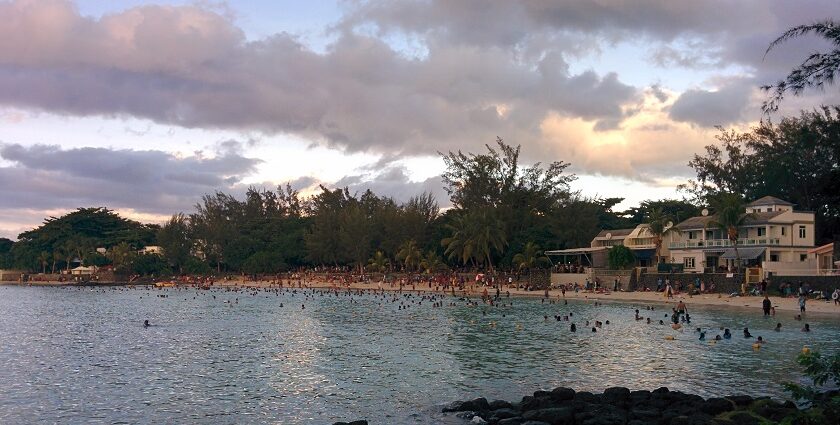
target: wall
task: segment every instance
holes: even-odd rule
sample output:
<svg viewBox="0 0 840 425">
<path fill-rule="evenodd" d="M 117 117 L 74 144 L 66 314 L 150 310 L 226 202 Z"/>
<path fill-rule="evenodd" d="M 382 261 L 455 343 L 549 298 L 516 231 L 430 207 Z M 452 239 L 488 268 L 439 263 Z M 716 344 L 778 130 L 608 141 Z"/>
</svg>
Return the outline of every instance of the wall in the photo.
<svg viewBox="0 0 840 425">
<path fill-rule="evenodd" d="M 727 274 L 715 274 L 707 273 L 703 274 L 697 273 L 676 273 L 666 274 L 644 273 L 638 279 L 633 290 L 642 290 L 645 286 L 651 290 L 656 290 L 657 286 L 657 281 L 661 276 L 663 283 L 667 278 L 673 282 L 680 281 L 685 289 L 690 283 L 694 283 L 697 278 L 706 283 L 707 292 L 710 290 L 711 284 L 715 284 L 715 293 L 725 293 L 740 292 L 741 283 L 743 282 L 743 275 L 733 273 L 732 277 L 727 277 Z"/>
<path fill-rule="evenodd" d="M 552 273 L 550 277 L 552 286 L 557 286 L 561 285 L 572 286 L 575 284 L 581 285 L 581 286 L 585 283 L 586 279 L 590 275 L 587 273 Z"/>
<path fill-rule="evenodd" d="M 24 272 L 17 270 L 0 270 L 0 281 L 5 282 L 19 282 L 20 276 Z"/>
<path fill-rule="evenodd" d="M 772 289 L 776 290 L 781 283 L 791 283 L 795 291 L 798 286 L 798 283 L 801 282 L 807 285 L 813 290 L 823 290 L 827 289 L 830 293 L 836 288 L 840 288 L 840 276 L 775 276 L 770 279 Z"/>
</svg>

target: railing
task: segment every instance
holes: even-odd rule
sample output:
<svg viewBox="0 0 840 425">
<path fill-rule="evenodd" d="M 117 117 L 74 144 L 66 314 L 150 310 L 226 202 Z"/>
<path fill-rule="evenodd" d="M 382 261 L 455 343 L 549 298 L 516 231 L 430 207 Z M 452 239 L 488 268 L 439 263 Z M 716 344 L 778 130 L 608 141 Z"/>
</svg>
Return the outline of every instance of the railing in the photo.
<svg viewBox="0 0 840 425">
<path fill-rule="evenodd" d="M 732 247 L 733 245 L 729 239 L 709 239 L 707 240 L 692 240 L 681 242 L 673 242 L 669 244 L 669 249 L 690 248 L 721 247 Z M 781 240 L 778 238 L 755 238 L 753 239 L 738 239 L 738 246 L 777 246 L 781 245 Z"/>
</svg>

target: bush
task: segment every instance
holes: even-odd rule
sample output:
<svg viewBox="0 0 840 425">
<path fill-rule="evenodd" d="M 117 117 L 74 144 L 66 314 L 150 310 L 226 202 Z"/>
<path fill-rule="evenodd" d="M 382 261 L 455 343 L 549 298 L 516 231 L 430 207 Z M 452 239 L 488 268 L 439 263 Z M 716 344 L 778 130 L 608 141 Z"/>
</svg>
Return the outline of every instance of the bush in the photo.
<svg viewBox="0 0 840 425">
<path fill-rule="evenodd" d="M 632 250 L 622 245 L 615 245 L 608 252 L 608 263 L 611 270 L 618 270 L 625 269 L 631 266 L 635 263 L 635 257 Z"/>
</svg>

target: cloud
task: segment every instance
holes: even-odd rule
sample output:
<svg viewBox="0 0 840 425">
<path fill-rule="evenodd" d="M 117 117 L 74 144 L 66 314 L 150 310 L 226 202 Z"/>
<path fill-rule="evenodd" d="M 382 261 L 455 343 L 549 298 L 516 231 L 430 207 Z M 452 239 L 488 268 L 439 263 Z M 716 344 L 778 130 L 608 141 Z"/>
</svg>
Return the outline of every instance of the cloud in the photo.
<svg viewBox="0 0 840 425">
<path fill-rule="evenodd" d="M 369 189 L 378 195 L 390 197 L 399 202 L 406 202 L 412 197 L 419 195 L 425 192 L 433 195 L 440 206 L 445 207 L 451 206 L 449 196 L 443 188 L 441 176 L 433 176 L 421 181 L 412 181 L 405 168 L 399 165 L 394 165 L 376 174 L 366 174 L 345 176 L 334 183 L 325 186 L 339 188 L 348 187 L 351 192 L 362 192 Z"/>
<path fill-rule="evenodd" d="M 259 161 L 230 152 L 207 158 L 198 156 L 180 157 L 162 151 L 94 148 L 63 149 L 54 145 L 38 145 L 27 147 L 17 144 L 0 144 L 0 157 L 12 165 L 0 168 L 0 199 L 4 200 L 2 210 L 19 208 L 38 209 L 74 208 L 80 206 L 102 206 L 131 209 L 139 213 L 166 214 L 189 210 L 202 195 L 217 190 L 229 190 L 237 185 L 242 178 L 254 172 Z"/>
<path fill-rule="evenodd" d="M 59 0 L 17 0 L 0 5 L 0 35 L 0 104 L 77 116 L 131 116 L 185 127 L 218 128 L 275 133 L 292 133 L 350 151 L 371 151 L 379 153 L 428 154 L 468 140 L 476 147 L 500 134 L 526 141 L 533 136 L 541 118 L 552 112 L 603 122 L 602 126 L 613 127 L 624 119 L 625 105 L 637 101 L 637 89 L 621 82 L 617 74 L 600 75 L 591 70 L 572 75 L 559 47 L 544 49 L 537 55 L 518 57 L 507 48 L 429 43 L 426 57 L 410 58 L 381 39 L 351 31 L 342 31 L 324 53 L 318 53 L 301 44 L 294 36 L 284 33 L 250 42 L 228 17 L 197 6 L 141 6 L 97 19 L 81 16 L 70 2 Z"/>
<path fill-rule="evenodd" d="M 673 121 L 688 122 L 707 127 L 718 126 L 724 126 L 743 121 L 749 102 L 750 94 L 756 90 L 750 80 L 738 80 L 731 82 L 717 90 L 713 91 L 698 89 L 689 90 L 681 94 L 669 109 L 669 116 Z"/>
</svg>

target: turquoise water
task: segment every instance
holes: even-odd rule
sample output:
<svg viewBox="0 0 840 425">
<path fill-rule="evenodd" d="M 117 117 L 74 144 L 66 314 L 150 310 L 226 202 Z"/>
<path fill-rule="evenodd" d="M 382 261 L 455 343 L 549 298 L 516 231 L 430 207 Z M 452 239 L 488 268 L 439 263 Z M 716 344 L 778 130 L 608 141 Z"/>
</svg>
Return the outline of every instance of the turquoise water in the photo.
<svg viewBox="0 0 840 425">
<path fill-rule="evenodd" d="M 538 300 L 512 299 L 512 307 L 473 307 L 448 296 L 443 303 L 457 302 L 457 306 L 436 307 L 416 295 L 393 302 L 394 295 L 327 295 L 179 290 L 6 287 L 0 287 L 0 423 L 248 423 L 321 424 L 341 420 L 368 419 L 373 424 L 459 422 L 438 413 L 443 403 L 477 396 L 515 400 L 536 390 L 564 386 L 596 392 L 613 385 L 647 390 L 662 386 L 706 396 L 737 394 L 784 396 L 780 383 L 801 378 L 793 359 L 804 345 L 826 351 L 839 349 L 840 321 L 831 317 L 807 316 L 814 332 L 802 333 L 792 314 L 779 313 L 775 319 L 764 319 L 759 311 L 734 311 L 689 305 L 693 327 L 715 328 L 730 327 L 735 337 L 712 346 L 698 340 L 695 331 L 678 332 L 657 323 L 666 313 L 664 304 L 652 312 L 633 304 L 609 303 L 597 307 L 583 302 L 543 304 Z M 769 341 L 760 351 L 752 351 L 752 341 L 739 336 L 744 326 Z M 552 316 L 572 313 L 579 332 L 569 333 L 569 322 L 557 322 Z M 595 334 L 583 325 L 586 320 L 611 321 Z M 634 307 L 655 324 L 633 321 Z M 771 331 L 777 321 L 784 323 L 782 333 Z M 142 327 L 145 318 L 154 326 Z"/>
</svg>

